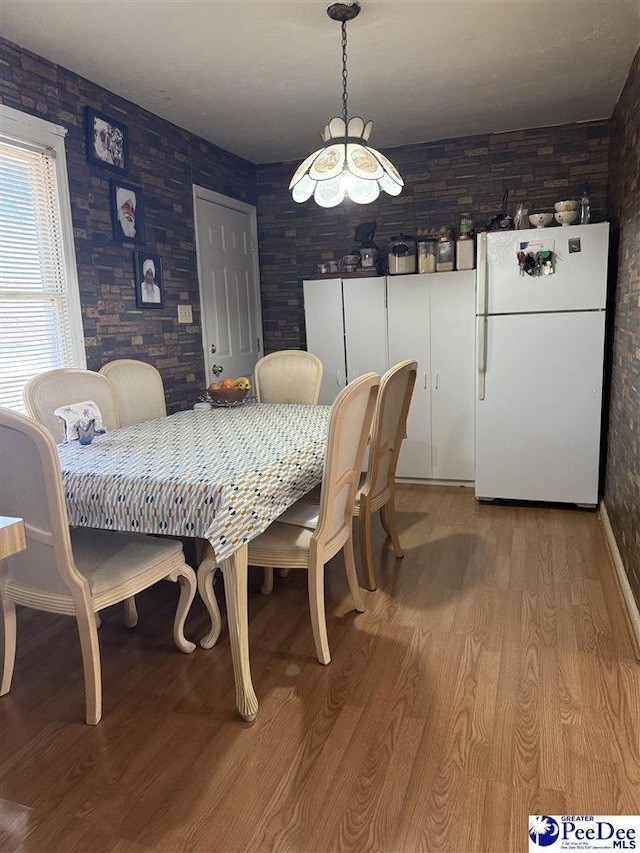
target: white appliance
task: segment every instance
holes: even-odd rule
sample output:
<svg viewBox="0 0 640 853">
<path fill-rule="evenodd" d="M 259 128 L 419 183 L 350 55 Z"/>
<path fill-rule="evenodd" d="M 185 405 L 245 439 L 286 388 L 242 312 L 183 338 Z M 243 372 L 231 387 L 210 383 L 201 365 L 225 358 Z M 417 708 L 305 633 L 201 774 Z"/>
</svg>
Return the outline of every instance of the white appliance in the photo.
<svg viewBox="0 0 640 853">
<path fill-rule="evenodd" d="M 596 506 L 598 497 L 608 241 L 609 223 L 479 234 L 478 255 L 476 328 L 477 340 L 476 441 L 475 493 L 478 499 L 504 498 L 508 499 L 574 503 L 584 506 Z M 540 244 L 556 253 L 555 273 L 536 277 L 520 273 L 517 252 L 534 250 Z"/>
</svg>

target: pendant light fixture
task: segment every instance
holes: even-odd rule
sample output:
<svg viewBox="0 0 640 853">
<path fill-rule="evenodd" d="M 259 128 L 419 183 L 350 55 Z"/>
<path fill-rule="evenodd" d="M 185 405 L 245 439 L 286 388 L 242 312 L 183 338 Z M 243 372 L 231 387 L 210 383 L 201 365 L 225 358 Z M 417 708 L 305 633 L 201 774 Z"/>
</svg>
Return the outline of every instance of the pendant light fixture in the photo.
<svg viewBox="0 0 640 853">
<path fill-rule="evenodd" d="M 332 20 L 341 21 L 342 37 L 342 117 L 336 116 L 327 124 L 321 134 L 324 146 L 306 158 L 296 171 L 289 186 L 294 201 L 301 203 L 313 196 L 319 206 L 327 208 L 337 206 L 347 197 L 359 204 L 367 204 L 377 200 L 381 189 L 393 196 L 400 194 L 404 183 L 396 168 L 385 156 L 367 144 L 373 125 L 372 121 L 365 121 L 357 116 L 349 119 L 347 105 L 347 21 L 353 20 L 360 13 L 360 4 L 356 2 L 351 4 L 337 3 L 328 6 L 327 13 Z"/>
</svg>

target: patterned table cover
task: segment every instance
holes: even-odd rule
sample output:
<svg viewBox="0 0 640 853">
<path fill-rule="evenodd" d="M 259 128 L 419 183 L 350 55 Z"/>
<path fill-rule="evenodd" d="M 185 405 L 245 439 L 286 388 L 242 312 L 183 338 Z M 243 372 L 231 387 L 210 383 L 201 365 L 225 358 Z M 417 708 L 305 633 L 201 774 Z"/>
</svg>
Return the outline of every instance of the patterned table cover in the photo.
<svg viewBox="0 0 640 853">
<path fill-rule="evenodd" d="M 76 441 L 58 446 L 69 520 L 72 525 L 148 533 L 208 538 L 221 561 L 265 530 L 276 517 L 321 481 L 330 407 L 248 402 L 243 406 L 202 411 L 188 411 L 106 432 L 84 447 Z"/>
</svg>

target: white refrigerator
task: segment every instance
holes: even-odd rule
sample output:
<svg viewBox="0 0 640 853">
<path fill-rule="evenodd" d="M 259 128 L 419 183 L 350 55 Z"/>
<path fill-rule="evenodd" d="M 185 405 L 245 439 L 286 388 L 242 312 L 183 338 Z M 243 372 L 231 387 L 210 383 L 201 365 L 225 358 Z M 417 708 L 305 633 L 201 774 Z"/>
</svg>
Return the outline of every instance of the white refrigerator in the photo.
<svg viewBox="0 0 640 853">
<path fill-rule="evenodd" d="M 573 503 L 583 506 L 596 506 L 598 498 L 609 223 L 479 234 L 478 243 L 476 334 L 477 353 L 475 494 L 478 499 L 506 499 Z M 531 276 L 520 271 L 518 252 L 553 251 L 556 270 L 550 275 Z"/>
</svg>

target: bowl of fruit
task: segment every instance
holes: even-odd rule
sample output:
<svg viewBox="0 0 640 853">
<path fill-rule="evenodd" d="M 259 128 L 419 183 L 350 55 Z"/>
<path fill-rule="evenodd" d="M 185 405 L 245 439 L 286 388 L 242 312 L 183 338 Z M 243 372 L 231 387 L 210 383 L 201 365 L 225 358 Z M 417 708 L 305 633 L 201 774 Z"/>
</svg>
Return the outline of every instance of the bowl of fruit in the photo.
<svg viewBox="0 0 640 853">
<path fill-rule="evenodd" d="M 213 404 L 219 406 L 236 406 L 243 403 L 251 386 L 249 379 L 246 377 L 226 377 L 219 382 L 215 382 L 209 385 L 207 391 L 208 397 Z"/>
</svg>

